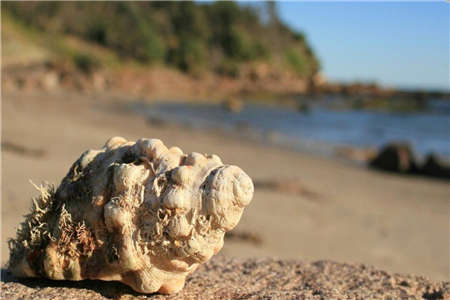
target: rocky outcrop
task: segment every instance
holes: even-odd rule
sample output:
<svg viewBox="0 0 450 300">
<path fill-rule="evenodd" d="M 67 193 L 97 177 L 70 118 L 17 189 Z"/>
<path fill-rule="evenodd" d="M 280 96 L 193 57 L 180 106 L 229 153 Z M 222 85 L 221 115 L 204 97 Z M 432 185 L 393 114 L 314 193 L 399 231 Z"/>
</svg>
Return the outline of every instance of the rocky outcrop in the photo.
<svg viewBox="0 0 450 300">
<path fill-rule="evenodd" d="M 406 174 L 411 174 L 437 178 L 444 179 L 450 179 L 450 164 L 442 158 L 432 153 L 427 155 L 424 162 L 420 164 L 416 162 L 412 149 L 407 143 L 392 143 L 383 147 L 375 157 L 368 163 L 369 167 L 385 171 Z"/>
<path fill-rule="evenodd" d="M 440 159 L 437 155 L 431 154 L 429 154 L 426 159 L 425 162 L 421 168 L 421 173 L 428 176 L 445 179 L 450 179 L 450 164 L 442 159 Z"/>
<path fill-rule="evenodd" d="M 369 166 L 373 168 L 382 170 L 387 171 L 401 173 L 413 173 L 417 172 L 417 166 L 413 156 L 413 153 L 410 146 L 405 143 L 394 143 L 386 145 L 382 148 L 377 156 L 369 162 Z"/>
</svg>

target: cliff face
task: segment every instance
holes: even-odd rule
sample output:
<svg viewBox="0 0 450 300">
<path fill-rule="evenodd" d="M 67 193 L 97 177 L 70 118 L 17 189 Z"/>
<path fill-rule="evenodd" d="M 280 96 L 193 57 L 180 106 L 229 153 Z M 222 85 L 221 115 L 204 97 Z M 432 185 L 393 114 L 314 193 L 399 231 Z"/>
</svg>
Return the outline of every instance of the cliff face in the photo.
<svg viewBox="0 0 450 300">
<path fill-rule="evenodd" d="M 319 63 L 305 38 L 304 34 L 295 31 L 281 22 L 277 14 L 275 4 L 270 2 L 245 6 L 230 2 L 197 3 L 187 2 L 63 2 L 3 3 L 2 15 L 17 21 L 37 34 L 45 33 L 54 36 L 72 36 L 89 43 L 103 47 L 111 51 L 116 57 L 119 63 L 130 60 L 142 65 L 163 64 L 197 76 L 207 73 L 212 73 L 232 78 L 247 77 L 257 80 L 262 77 L 292 76 L 305 79 L 311 78 L 319 71 Z M 84 49 L 84 51 L 62 51 L 78 67 L 85 70 L 109 65 L 110 61 L 106 61 L 94 53 Z M 52 45 L 61 53 L 61 45 Z"/>
</svg>

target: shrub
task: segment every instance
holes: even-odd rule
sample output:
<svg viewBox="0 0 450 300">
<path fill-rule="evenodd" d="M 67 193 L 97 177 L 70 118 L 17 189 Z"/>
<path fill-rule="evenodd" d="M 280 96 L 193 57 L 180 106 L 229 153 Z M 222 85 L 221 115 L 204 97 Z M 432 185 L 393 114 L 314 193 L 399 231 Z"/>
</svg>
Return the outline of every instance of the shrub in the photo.
<svg viewBox="0 0 450 300">
<path fill-rule="evenodd" d="M 305 56 L 302 52 L 295 48 L 290 48 L 286 50 L 285 55 L 288 64 L 298 75 L 302 76 L 306 76 L 308 73 L 308 65 L 307 60 Z"/>
<path fill-rule="evenodd" d="M 216 1 L 208 4 L 189 1 L 171 2 L 109 2 L 104 1 L 91 3 L 81 2 L 5 2 L 3 9 L 8 15 L 33 28 L 51 33 L 70 34 L 86 40 L 94 42 L 110 49 L 122 57 L 134 59 L 144 63 L 164 62 L 187 72 L 196 72 L 201 69 L 215 70 L 228 76 L 239 77 L 239 63 L 260 60 L 272 65 L 283 59 L 286 63 L 281 67 L 289 67 L 302 76 L 311 75 L 318 71 L 320 66 L 307 42 L 304 34 L 293 30 L 279 20 L 276 15 L 276 3 L 270 2 L 263 5 L 269 5 L 274 22 L 265 23 L 255 6 L 236 3 L 232 1 Z M 83 55 L 73 57 L 69 52 L 69 56 L 79 68 L 88 71 L 96 64 Z"/>
<path fill-rule="evenodd" d="M 238 78 L 240 75 L 240 70 L 238 64 L 235 62 L 231 61 L 227 60 L 229 61 L 224 61 L 219 65 L 217 66 L 215 70 L 217 74 L 230 77 L 233 78 Z"/>
<path fill-rule="evenodd" d="M 98 60 L 88 55 L 84 54 L 75 54 L 73 57 L 73 62 L 76 68 L 83 72 L 88 73 L 89 73 L 93 71 L 99 67 L 99 63 Z"/>
</svg>

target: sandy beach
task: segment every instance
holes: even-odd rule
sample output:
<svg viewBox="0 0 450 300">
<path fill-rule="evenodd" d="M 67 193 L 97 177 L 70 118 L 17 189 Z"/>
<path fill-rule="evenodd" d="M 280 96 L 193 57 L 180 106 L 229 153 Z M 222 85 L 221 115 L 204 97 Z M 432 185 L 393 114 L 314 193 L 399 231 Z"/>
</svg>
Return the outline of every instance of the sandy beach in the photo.
<svg viewBox="0 0 450 300">
<path fill-rule="evenodd" d="M 372 171 L 326 158 L 263 145 L 257 142 L 244 140 L 212 130 L 198 130 L 167 124 L 151 125 L 143 117 L 116 110 L 112 104 L 118 97 L 114 95 L 86 95 L 61 91 L 51 93 L 37 92 L 31 93 L 9 92 L 2 95 L 2 244 L 1 263 L 6 265 L 8 258 L 7 240 L 14 236 L 18 225 L 31 205 L 30 198 L 37 194 L 29 180 L 37 184 L 46 181 L 58 184 L 71 165 L 85 149 L 100 148 L 109 137 L 122 136 L 132 141 L 142 137 L 160 138 L 167 145 L 178 145 L 185 153 L 193 151 L 218 154 L 225 163 L 238 165 L 252 177 L 256 187 L 253 202 L 245 212 L 241 221 L 227 240 L 221 254 L 227 257 L 250 258 L 271 257 L 306 261 L 327 260 L 349 263 L 363 263 L 391 272 L 426 276 L 432 280 L 449 280 L 449 215 L 450 189 L 447 182 L 419 177 L 411 177 Z M 277 188 L 264 182 L 288 183 Z"/>
</svg>

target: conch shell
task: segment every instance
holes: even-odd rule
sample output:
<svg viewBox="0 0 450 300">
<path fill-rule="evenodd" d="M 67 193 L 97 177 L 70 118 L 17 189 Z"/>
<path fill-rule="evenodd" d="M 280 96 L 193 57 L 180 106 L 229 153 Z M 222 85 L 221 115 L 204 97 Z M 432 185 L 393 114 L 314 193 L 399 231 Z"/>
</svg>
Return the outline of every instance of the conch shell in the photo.
<svg viewBox="0 0 450 300">
<path fill-rule="evenodd" d="M 187 275 L 194 271 L 198 265 L 207 261 L 223 247 L 225 233 L 237 225 L 245 207 L 250 203 L 253 195 L 253 182 L 239 167 L 223 164 L 218 156 L 195 153 L 185 154 L 177 147 L 167 148 L 159 139 L 141 139 L 136 142 L 129 142 L 118 136 L 107 141 L 102 149 L 85 151 L 73 165 L 57 189 L 52 186 L 40 186 L 41 196 L 33 199 L 33 209 L 18 230 L 16 239 L 10 241 L 10 270 L 18 277 L 44 277 L 57 280 L 81 280 L 85 279 L 118 280 L 143 293 L 175 293 L 183 288 Z"/>
</svg>

